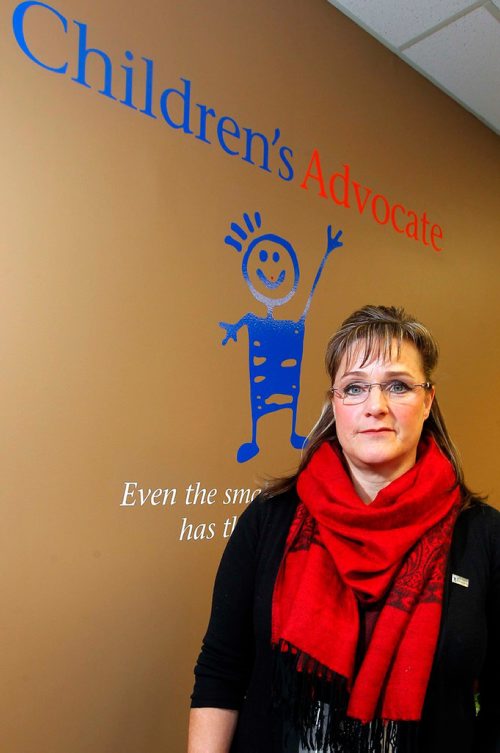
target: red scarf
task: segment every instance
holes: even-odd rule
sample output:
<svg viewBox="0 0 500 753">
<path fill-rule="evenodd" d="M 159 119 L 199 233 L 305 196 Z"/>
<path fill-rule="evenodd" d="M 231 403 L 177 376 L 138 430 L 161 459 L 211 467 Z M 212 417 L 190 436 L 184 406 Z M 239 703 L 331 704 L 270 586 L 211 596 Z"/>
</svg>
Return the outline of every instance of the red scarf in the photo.
<svg viewBox="0 0 500 753">
<path fill-rule="evenodd" d="M 446 563 L 453 527 L 460 503 L 460 494 L 453 469 L 432 438 L 421 442 L 416 464 L 408 471 L 379 492 L 371 504 L 367 505 L 357 496 L 339 451 L 326 442 L 320 446 L 298 479 L 297 488 L 300 501 L 288 535 L 285 551 L 274 589 L 272 616 L 272 641 L 280 656 L 293 657 L 294 672 L 304 679 L 317 677 L 322 684 L 342 682 L 348 693 L 346 716 L 364 723 L 376 719 L 399 721 L 419 720 L 429 678 L 439 630 Z M 384 603 L 358 669 L 356 662 L 360 630 L 359 603 L 366 605 Z M 319 693 L 309 690 L 316 699 Z"/>
</svg>

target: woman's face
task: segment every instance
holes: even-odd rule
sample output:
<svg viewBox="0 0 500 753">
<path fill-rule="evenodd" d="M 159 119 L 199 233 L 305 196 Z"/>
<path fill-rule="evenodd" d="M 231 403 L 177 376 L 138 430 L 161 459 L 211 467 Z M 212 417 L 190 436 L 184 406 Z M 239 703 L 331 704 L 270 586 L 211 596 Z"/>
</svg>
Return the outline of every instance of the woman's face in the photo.
<svg viewBox="0 0 500 753">
<path fill-rule="evenodd" d="M 377 476 L 391 480 L 403 474 L 415 464 L 417 447 L 425 420 L 429 414 L 435 391 L 419 388 L 409 393 L 403 401 L 391 400 L 388 394 L 377 387 L 372 387 L 365 402 L 346 406 L 342 399 L 334 393 L 332 400 L 333 411 L 335 416 L 337 436 L 350 469 L 356 469 L 360 472 L 375 472 Z M 392 351 L 392 357 L 388 360 L 377 358 L 361 366 L 364 353 L 363 342 L 355 350 L 347 371 L 347 359 L 344 355 L 335 378 L 335 388 L 342 391 L 351 383 L 376 383 L 400 380 L 408 384 L 419 384 L 426 381 L 423 371 L 420 354 L 412 343 L 402 341 L 398 356 L 395 342 Z"/>
</svg>

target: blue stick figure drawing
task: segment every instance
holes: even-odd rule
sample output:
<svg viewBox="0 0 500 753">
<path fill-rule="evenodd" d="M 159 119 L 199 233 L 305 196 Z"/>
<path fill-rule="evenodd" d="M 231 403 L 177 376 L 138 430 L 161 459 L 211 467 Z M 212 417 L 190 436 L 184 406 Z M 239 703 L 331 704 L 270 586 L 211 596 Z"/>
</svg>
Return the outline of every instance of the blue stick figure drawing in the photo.
<svg viewBox="0 0 500 753">
<path fill-rule="evenodd" d="M 305 322 L 315 290 L 327 259 L 334 249 L 342 246 L 340 229 L 333 237 L 331 225 L 327 230 L 327 248 L 317 272 L 303 312 L 298 321 L 275 319 L 273 313 L 275 308 L 288 302 L 296 292 L 300 275 L 299 264 L 296 253 L 291 243 L 281 236 L 273 233 L 261 233 L 261 215 L 257 211 L 252 219 L 248 213 L 243 213 L 243 223 L 231 223 L 232 234 L 226 236 L 225 243 L 241 254 L 246 246 L 242 260 L 242 273 L 250 291 L 255 298 L 266 306 L 267 314 L 264 318 L 248 312 L 237 323 L 218 322 L 226 333 L 221 345 L 226 345 L 229 340 L 237 341 L 237 333 L 242 327 L 247 326 L 249 342 L 249 366 L 252 430 L 251 441 L 242 444 L 237 453 L 237 460 L 241 463 L 248 461 L 260 452 L 257 442 L 257 423 L 262 416 L 285 408 L 292 410 L 292 420 L 290 440 L 292 447 L 302 449 L 306 438 L 296 433 L 297 408 L 300 386 L 301 365 L 303 350 Z"/>
</svg>

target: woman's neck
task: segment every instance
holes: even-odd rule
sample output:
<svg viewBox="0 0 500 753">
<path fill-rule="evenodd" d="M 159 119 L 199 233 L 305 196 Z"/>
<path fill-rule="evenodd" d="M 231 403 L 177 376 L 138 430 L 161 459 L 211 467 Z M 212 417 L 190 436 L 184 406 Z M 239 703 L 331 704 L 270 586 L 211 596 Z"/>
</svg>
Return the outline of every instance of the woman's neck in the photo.
<svg viewBox="0 0 500 753">
<path fill-rule="evenodd" d="M 348 458 L 344 456 L 355 490 L 358 495 L 363 502 L 368 505 L 375 499 L 381 489 L 389 485 L 392 481 L 406 473 L 415 464 L 415 458 L 412 461 L 408 460 L 403 464 L 396 464 L 393 466 L 384 465 L 383 467 L 372 466 L 368 467 L 360 467 L 353 464 Z"/>
</svg>

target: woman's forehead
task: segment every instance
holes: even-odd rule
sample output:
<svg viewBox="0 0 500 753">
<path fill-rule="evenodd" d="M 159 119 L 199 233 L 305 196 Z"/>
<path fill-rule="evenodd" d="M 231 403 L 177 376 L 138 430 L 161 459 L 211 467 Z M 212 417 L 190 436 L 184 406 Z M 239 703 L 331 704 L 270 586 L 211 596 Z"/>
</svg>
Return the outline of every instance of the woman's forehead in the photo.
<svg viewBox="0 0 500 753">
<path fill-rule="evenodd" d="M 366 340 L 359 340 L 353 343 L 345 352 L 340 362 L 338 372 L 343 373 L 349 371 L 378 365 L 386 367 L 397 364 L 402 364 L 408 367 L 421 368 L 422 360 L 418 350 L 413 343 L 405 340 L 399 340 L 395 338 L 389 341 L 384 338 L 377 339 L 370 342 Z"/>
</svg>

